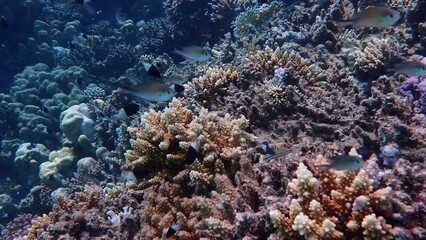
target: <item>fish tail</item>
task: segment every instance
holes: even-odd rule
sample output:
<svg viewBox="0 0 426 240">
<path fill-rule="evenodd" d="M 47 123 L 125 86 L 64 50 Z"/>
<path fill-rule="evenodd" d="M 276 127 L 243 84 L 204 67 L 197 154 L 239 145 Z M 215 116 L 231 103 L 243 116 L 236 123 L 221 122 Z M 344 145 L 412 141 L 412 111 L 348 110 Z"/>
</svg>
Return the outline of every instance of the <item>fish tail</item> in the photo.
<svg viewBox="0 0 426 240">
<path fill-rule="evenodd" d="M 392 68 L 387 68 L 386 71 L 388 73 L 395 72 L 395 68 L 391 67 Z"/>
<path fill-rule="evenodd" d="M 180 55 L 182 55 L 182 54 L 179 50 L 175 49 L 174 48 L 173 53 Z"/>
<path fill-rule="evenodd" d="M 323 171 L 330 169 L 330 165 L 328 164 L 323 164 L 319 165 L 314 165 L 321 170 L 325 170 Z"/>
<path fill-rule="evenodd" d="M 354 24 L 355 23 L 351 20 L 344 20 L 336 22 L 337 25 L 342 26 L 349 26 Z"/>
<path fill-rule="evenodd" d="M 127 89 L 119 87 L 117 90 L 118 93 L 127 94 L 133 94 L 133 92 Z"/>
</svg>

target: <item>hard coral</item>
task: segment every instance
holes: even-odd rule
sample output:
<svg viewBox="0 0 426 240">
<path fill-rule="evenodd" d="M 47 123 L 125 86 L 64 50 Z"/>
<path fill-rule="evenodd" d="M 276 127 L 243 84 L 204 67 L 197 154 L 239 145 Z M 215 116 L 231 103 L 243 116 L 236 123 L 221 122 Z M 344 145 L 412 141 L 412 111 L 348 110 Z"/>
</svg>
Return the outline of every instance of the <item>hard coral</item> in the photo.
<svg viewBox="0 0 426 240">
<path fill-rule="evenodd" d="M 179 37 L 174 39 L 179 39 L 179 44 L 186 44 L 196 39 L 207 41 L 214 41 L 227 32 L 230 28 L 230 22 L 236 17 L 239 12 L 244 10 L 246 7 L 255 5 L 249 1 L 235 0 L 221 0 L 205 1 L 183 0 L 166 0 L 163 5 L 167 16 L 175 25 L 174 35 Z M 198 36 L 195 39 L 194 36 Z"/>
<path fill-rule="evenodd" d="M 391 226 L 387 224 L 383 217 L 389 214 L 392 191 L 390 187 L 376 189 L 372 186 L 374 182 L 371 175 L 365 170 L 361 170 L 356 173 L 348 172 L 338 175 L 331 170 L 320 173 L 319 179 L 315 178 L 310 170 L 301 162 L 296 172 L 296 178 L 289 184 L 290 190 L 293 196 L 288 203 L 288 208 L 285 213 L 278 210 L 271 210 L 269 214 L 274 225 L 282 236 L 293 239 L 343 239 L 350 238 L 359 239 L 363 236 L 368 239 L 391 239 L 390 233 Z M 321 161 L 322 156 L 319 156 L 316 162 Z M 384 216 L 377 216 L 380 214 Z"/>
<path fill-rule="evenodd" d="M 252 56 L 248 57 L 247 61 L 252 64 L 254 68 L 258 69 L 260 71 L 265 71 L 269 75 L 273 75 L 275 70 L 279 68 L 294 68 L 293 76 L 301 82 L 301 84 L 307 85 L 308 83 L 312 83 L 322 78 L 323 76 L 321 69 L 307 59 L 303 58 L 300 54 L 295 51 L 282 51 L 279 47 L 274 50 L 267 46 L 264 51 L 259 51 Z"/>
<path fill-rule="evenodd" d="M 230 68 L 226 69 L 222 68 L 219 69 L 215 68 L 209 68 L 204 75 L 187 84 L 187 95 L 199 97 L 204 103 L 210 103 L 216 101 L 219 96 L 227 92 L 228 87 L 231 83 L 236 81 L 238 77 L 238 72 Z"/>
<path fill-rule="evenodd" d="M 399 59 L 400 52 L 399 42 L 395 39 L 390 37 L 384 38 L 378 38 L 373 36 L 365 39 L 362 43 L 362 47 L 351 54 L 349 54 L 349 64 L 353 66 L 356 75 L 360 77 L 362 81 L 364 80 L 374 79 L 385 73 L 388 65 L 394 62 Z"/>
<path fill-rule="evenodd" d="M 58 197 L 57 201 L 49 215 L 45 214 L 34 219 L 31 226 L 28 230 L 28 234 L 22 239 L 134 239 L 142 239 L 136 235 L 140 219 L 139 215 L 131 211 L 126 211 L 130 206 L 133 210 L 138 207 L 137 203 L 128 198 L 126 190 L 122 189 L 118 190 L 116 195 L 111 195 L 105 194 L 99 186 L 86 186 L 83 192 L 77 192 L 75 196 L 67 198 Z M 121 214 L 119 224 L 115 225 L 106 218 L 106 212 L 123 208 L 123 206 L 129 206 L 125 208 L 125 214 Z"/>
<path fill-rule="evenodd" d="M 237 119 L 233 119 L 227 114 L 222 117 L 215 113 L 210 113 L 205 109 L 201 109 L 197 115 L 187 108 L 178 99 L 174 99 L 169 103 L 169 107 L 162 112 L 157 112 L 153 110 L 143 115 L 139 128 L 131 127 L 128 129 L 132 138 L 130 142 L 133 149 L 127 151 L 125 155 L 133 170 L 138 169 L 163 169 L 175 165 L 182 165 L 185 159 L 186 152 L 191 143 L 195 140 L 199 142 L 199 151 L 202 156 L 204 162 L 214 162 L 215 159 L 220 158 L 231 160 L 237 158 L 242 152 L 242 148 L 250 139 L 250 135 L 243 130 L 248 126 L 248 121 L 243 117 Z"/>
</svg>

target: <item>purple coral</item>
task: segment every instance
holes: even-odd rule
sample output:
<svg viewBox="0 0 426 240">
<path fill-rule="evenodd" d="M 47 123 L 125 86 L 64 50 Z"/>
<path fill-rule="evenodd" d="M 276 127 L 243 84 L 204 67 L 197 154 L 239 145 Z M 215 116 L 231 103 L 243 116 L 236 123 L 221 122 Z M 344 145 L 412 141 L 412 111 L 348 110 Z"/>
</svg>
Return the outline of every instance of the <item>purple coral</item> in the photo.
<svg viewBox="0 0 426 240">
<path fill-rule="evenodd" d="M 17 216 L 14 220 L 8 223 L 5 229 L 1 232 L 1 236 L 4 240 L 21 239 L 26 235 L 28 234 L 28 230 L 27 229 L 31 226 L 31 222 L 34 216 L 33 215 L 29 213 L 24 213 L 26 214 L 21 214 Z"/>
</svg>

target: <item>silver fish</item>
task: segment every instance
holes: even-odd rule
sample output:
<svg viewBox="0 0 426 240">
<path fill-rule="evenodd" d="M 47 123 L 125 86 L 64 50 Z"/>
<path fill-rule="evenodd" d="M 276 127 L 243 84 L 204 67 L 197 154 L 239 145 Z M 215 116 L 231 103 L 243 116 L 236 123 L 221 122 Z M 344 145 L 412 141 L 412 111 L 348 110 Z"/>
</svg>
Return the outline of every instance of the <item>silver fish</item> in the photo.
<svg viewBox="0 0 426 240">
<path fill-rule="evenodd" d="M 180 55 L 187 59 L 195 61 L 206 61 L 210 59 L 211 57 L 211 53 L 207 50 L 202 47 L 196 46 L 187 46 L 189 47 L 185 47 L 180 50 L 175 49 L 175 53 Z"/>
<path fill-rule="evenodd" d="M 325 170 L 329 169 L 340 170 L 344 170 L 353 171 L 358 169 L 364 166 L 365 162 L 362 158 L 356 156 L 346 155 L 340 155 L 334 157 L 330 160 L 329 164 L 318 165 L 316 166 L 320 168 Z"/>
<path fill-rule="evenodd" d="M 137 85 L 132 87 L 131 89 L 118 88 L 117 92 L 125 94 L 129 94 L 141 99 L 153 102 L 162 102 L 169 101 L 175 94 L 183 91 L 184 87 L 179 84 L 167 85 L 159 83 L 157 84 Z"/>
<path fill-rule="evenodd" d="M 393 68 L 390 69 L 390 71 L 392 71 L 406 75 L 413 76 L 419 76 L 426 75 L 426 64 L 422 62 L 403 62 L 405 63 L 395 64 Z"/>
<path fill-rule="evenodd" d="M 391 26 L 397 22 L 401 17 L 401 13 L 395 10 L 387 8 L 381 7 L 370 7 L 358 13 L 353 16 L 348 20 L 344 20 L 336 23 L 342 26 L 346 26 L 351 25 L 363 27 L 372 27 L 381 28 Z"/>
</svg>

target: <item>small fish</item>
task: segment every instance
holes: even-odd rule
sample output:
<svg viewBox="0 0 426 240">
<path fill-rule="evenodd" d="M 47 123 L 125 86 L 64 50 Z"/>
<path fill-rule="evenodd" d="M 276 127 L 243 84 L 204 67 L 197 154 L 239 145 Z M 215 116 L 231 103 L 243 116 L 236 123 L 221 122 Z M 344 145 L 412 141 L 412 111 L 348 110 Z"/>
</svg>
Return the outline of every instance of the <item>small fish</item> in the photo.
<svg viewBox="0 0 426 240">
<path fill-rule="evenodd" d="M 110 118 L 115 121 L 121 120 L 124 120 L 131 116 L 135 114 L 139 111 L 139 105 L 134 103 L 131 103 L 126 105 L 118 111 L 115 115 Z"/>
<path fill-rule="evenodd" d="M 195 139 L 188 148 L 185 158 L 184 164 L 189 164 L 193 163 L 198 156 L 199 146 L 199 140 L 197 139 Z"/>
<path fill-rule="evenodd" d="M 175 49 L 175 53 L 180 55 L 187 59 L 195 61 L 205 61 L 210 59 L 212 55 L 211 54 L 210 52 L 202 47 L 196 46 L 187 46 L 189 47 L 185 47 L 180 50 Z"/>
<path fill-rule="evenodd" d="M 90 3 L 90 0 L 75 0 L 75 3 L 80 4 L 85 4 Z"/>
<path fill-rule="evenodd" d="M 45 130 L 48 135 L 50 135 L 54 133 L 52 129 L 48 127 L 46 127 Z"/>
<path fill-rule="evenodd" d="M 157 78 L 161 78 L 162 77 L 160 72 L 157 67 L 153 64 L 148 70 L 149 71 L 147 71 L 149 75 Z"/>
<path fill-rule="evenodd" d="M 166 82 L 173 84 L 183 84 L 187 82 L 187 79 L 186 79 L 179 75 L 174 75 L 166 79 Z"/>
<path fill-rule="evenodd" d="M 126 18 L 125 14 L 123 14 L 121 7 L 117 9 L 115 13 L 115 18 L 118 25 L 124 25 L 126 20 L 128 19 Z"/>
<path fill-rule="evenodd" d="M 180 227 L 180 224 L 177 223 L 168 228 L 166 235 L 166 237 L 170 237 L 177 233 L 180 229 L 181 225 Z"/>
<path fill-rule="evenodd" d="M 42 110 L 44 113 L 49 114 L 50 113 L 50 109 L 47 105 L 43 105 Z"/>
<path fill-rule="evenodd" d="M 324 169 L 325 170 L 329 169 L 340 170 L 344 170 L 353 171 L 358 169 L 362 167 L 365 163 L 365 161 L 361 158 L 356 156 L 346 155 L 341 155 L 333 157 L 330 161 L 329 164 L 317 165 L 320 169 Z"/>
<path fill-rule="evenodd" d="M 275 154 L 271 155 L 269 155 L 269 154 L 263 157 L 262 162 L 267 162 L 272 160 L 286 155 L 290 153 L 292 151 L 290 150 L 285 148 L 283 149 L 279 149 L 275 151 L 274 150 Z"/>
<path fill-rule="evenodd" d="M 0 23 L 3 28 L 8 28 L 9 26 L 9 24 L 7 20 L 4 16 L 1 16 L 0 19 Z"/>
<path fill-rule="evenodd" d="M 157 66 L 158 63 L 155 63 L 151 64 L 147 62 L 143 62 L 144 67 L 148 74 L 153 77 L 159 78 L 163 77 L 162 76 Z"/>
<path fill-rule="evenodd" d="M 73 41 L 68 41 L 68 45 L 70 50 L 74 50 L 76 47 Z"/>
<path fill-rule="evenodd" d="M 401 13 L 395 10 L 387 8 L 379 7 L 370 7 L 358 13 L 353 16 L 348 20 L 344 20 L 336 23 L 340 25 L 345 26 L 352 25 L 362 27 L 375 27 L 379 28 L 391 26 L 397 22 L 401 17 Z"/>
<path fill-rule="evenodd" d="M 275 150 L 271 148 L 267 142 L 262 142 L 260 145 L 261 149 L 267 154 L 262 158 L 262 162 L 267 162 L 273 159 L 275 159 L 286 155 L 292 151 L 286 148 Z"/>
<path fill-rule="evenodd" d="M 392 71 L 406 75 L 413 76 L 419 76 L 426 75 L 426 64 L 422 62 L 403 62 L 405 63 L 395 64 L 393 68 L 390 69 L 390 71 Z"/>
<path fill-rule="evenodd" d="M 156 83 L 158 84 L 140 85 L 133 86 L 130 90 L 122 88 L 118 88 L 117 92 L 125 94 L 129 94 L 142 99 L 153 102 L 163 102 L 168 101 L 177 93 L 184 92 L 184 87 L 178 84 L 174 84 L 169 86 L 161 83 Z"/>
<path fill-rule="evenodd" d="M 84 83 L 81 79 L 77 78 L 76 77 L 75 82 L 76 86 L 81 89 L 84 85 Z"/>
<path fill-rule="evenodd" d="M 276 153 L 269 145 L 267 142 L 262 142 L 260 145 L 261 148 L 266 154 L 271 155 L 275 155 Z"/>
</svg>

